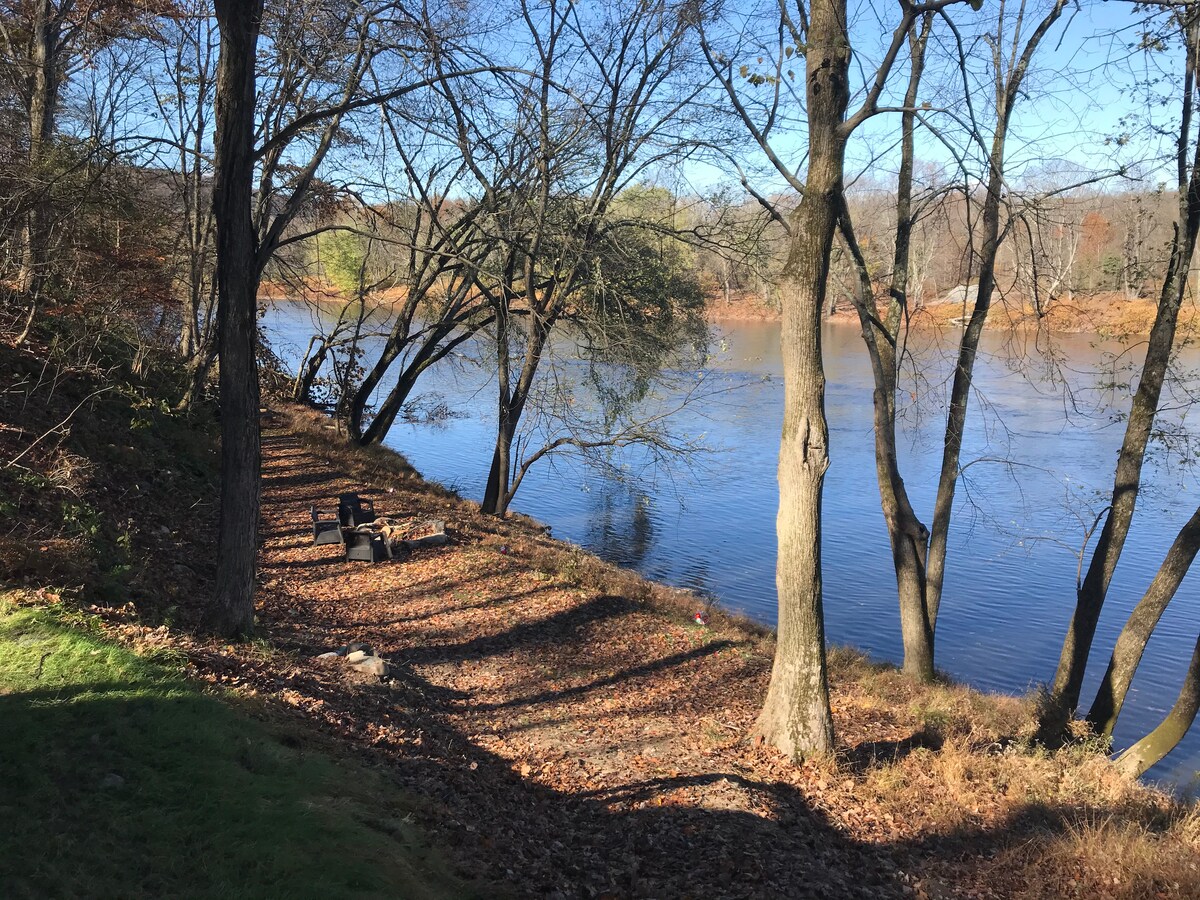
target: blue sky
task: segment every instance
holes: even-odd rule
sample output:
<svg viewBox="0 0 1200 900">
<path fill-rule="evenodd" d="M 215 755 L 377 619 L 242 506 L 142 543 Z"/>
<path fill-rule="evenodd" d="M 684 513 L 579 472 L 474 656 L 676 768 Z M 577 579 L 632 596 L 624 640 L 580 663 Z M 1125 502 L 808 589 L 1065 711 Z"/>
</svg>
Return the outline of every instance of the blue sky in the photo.
<svg viewBox="0 0 1200 900">
<path fill-rule="evenodd" d="M 1161 165 L 1179 116 L 1179 102 L 1173 98 L 1165 105 L 1153 100 L 1169 91 L 1182 56 L 1176 47 L 1149 54 L 1136 49 L 1148 14 L 1135 12 L 1132 3 L 1085 0 L 1078 10 L 1068 9 L 1042 42 L 1024 82 L 1024 90 L 1016 105 L 1007 152 L 1009 178 L 1016 185 L 1076 181 L 1129 166 L 1127 172 L 1144 176 L 1139 186 L 1150 186 L 1173 175 Z M 943 130 L 945 142 L 958 149 L 970 147 L 974 172 L 983 172 L 983 148 L 972 144 L 958 123 L 967 117 L 956 47 L 947 27 L 939 24 L 931 39 L 920 101 L 930 103 L 929 121 Z M 976 13 L 965 4 L 951 11 L 967 50 L 973 109 L 987 140 L 994 121 L 991 52 L 982 34 L 994 30 L 1002 4 L 1009 18 L 1004 40 L 1012 40 L 1012 16 L 1021 4 L 989 1 Z M 861 127 L 848 152 L 848 170 L 862 182 L 890 183 L 896 165 L 898 114 L 884 114 Z M 898 4 L 862 2 L 852 7 L 851 29 L 855 52 L 852 74 L 858 85 L 872 77 L 898 17 Z M 759 17 L 742 4 L 742 26 L 751 43 L 735 56 L 735 69 L 747 63 L 752 71 L 771 72 L 775 36 L 769 2 Z M 804 135 L 800 103 L 791 103 L 792 128 L 780 134 L 775 144 L 780 154 L 803 168 Z M 946 177 L 955 177 L 953 154 L 927 131 L 918 138 L 918 161 L 946 168 Z M 727 167 L 700 168 L 685 173 L 692 186 L 706 186 L 730 177 Z M 891 102 L 898 106 L 907 80 L 907 58 L 899 60 L 888 85 Z M 766 191 L 784 189 L 783 179 L 763 167 L 759 156 L 755 184 Z M 1027 4 L 1025 36 L 1050 5 L 1044 0 Z M 748 100 L 769 101 L 771 88 L 741 84 Z M 1113 178 L 1103 183 L 1113 191 L 1135 186 L 1128 178 Z M 1166 131 L 1155 133 L 1145 126 L 1151 120 Z M 796 76 L 802 76 L 803 60 L 795 57 Z M 753 165 L 757 154 L 746 151 L 747 163 Z"/>
</svg>

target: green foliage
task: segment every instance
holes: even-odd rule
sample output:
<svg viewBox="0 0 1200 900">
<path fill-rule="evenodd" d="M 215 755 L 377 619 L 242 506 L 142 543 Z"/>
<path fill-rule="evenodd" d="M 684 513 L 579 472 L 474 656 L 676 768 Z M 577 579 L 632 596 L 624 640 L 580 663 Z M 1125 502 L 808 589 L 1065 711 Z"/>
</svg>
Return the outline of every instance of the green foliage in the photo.
<svg viewBox="0 0 1200 900">
<path fill-rule="evenodd" d="M 317 257 L 324 275 L 332 283 L 345 295 L 352 296 L 359 292 L 361 278 L 367 254 L 360 235 L 342 231 L 333 231 L 318 237 L 315 242 Z"/>
<path fill-rule="evenodd" d="M 99 512 L 87 503 L 62 502 L 61 507 L 61 518 L 67 533 L 75 536 L 93 539 L 101 533 L 102 523 Z"/>
<path fill-rule="evenodd" d="M 413 804 L 383 777 L 300 744 L 305 735 L 283 733 L 208 695 L 184 678 L 178 656 L 146 660 L 104 640 L 96 631 L 71 627 L 51 611 L 5 610 L 0 603 L 0 717 L 6 725 L 0 760 L 6 778 L 0 804 L 6 830 L 0 849 L 0 880 L 8 897 L 62 896 L 327 897 L 389 896 L 421 898 L 466 896 L 462 885 L 445 873 L 408 820 Z"/>
<path fill-rule="evenodd" d="M 662 369 L 678 365 L 690 367 L 696 360 L 685 360 L 705 353 L 707 336 L 702 290 L 694 268 L 689 264 L 687 248 L 672 235 L 643 226 L 634 225 L 611 230 L 593 258 L 591 278 L 579 320 L 592 382 L 611 415 L 619 415 L 622 409 L 643 399 Z"/>
</svg>

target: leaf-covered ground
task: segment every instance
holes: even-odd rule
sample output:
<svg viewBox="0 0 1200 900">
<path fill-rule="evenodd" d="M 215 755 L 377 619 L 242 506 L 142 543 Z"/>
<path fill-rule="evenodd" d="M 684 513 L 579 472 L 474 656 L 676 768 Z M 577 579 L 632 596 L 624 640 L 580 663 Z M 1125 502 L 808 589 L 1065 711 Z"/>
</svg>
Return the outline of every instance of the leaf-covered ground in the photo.
<svg viewBox="0 0 1200 900">
<path fill-rule="evenodd" d="M 492 895 L 580 897 L 1149 897 L 1200 897 L 1200 818 L 1195 809 L 1116 776 L 1099 746 L 1082 745 L 1051 756 L 1029 747 L 1029 704 L 945 684 L 923 688 L 849 650 L 831 651 L 833 701 L 840 748 L 838 759 L 796 767 L 745 741 L 763 694 L 773 646 L 768 633 L 713 611 L 709 627 L 695 625 L 696 601 L 548 538 L 537 524 L 518 516 L 501 523 L 421 479 L 395 453 L 351 448 L 316 412 L 283 406 L 266 415 L 259 635 L 248 644 L 226 645 L 192 635 L 191 626 L 202 620 L 214 573 L 216 426 L 206 405 L 182 414 L 171 407 L 183 374 L 167 354 L 139 364 L 141 343 L 116 330 L 62 320 L 25 350 L 0 344 L 0 574 L 31 605 L 88 609 L 135 650 L 186 657 L 192 675 L 284 720 L 297 746 L 359 754 L 388 777 L 378 801 L 385 811 L 396 788 L 459 871 Z M 372 496 L 381 512 L 401 519 L 444 518 L 452 543 L 385 564 L 345 563 L 335 546 L 313 547 L 308 509 L 350 489 Z M 392 673 L 382 681 L 312 657 L 350 641 L 366 641 L 389 660 Z M 191 860 L 192 842 L 162 834 L 162 859 Z M 69 854 L 52 826 L 43 843 L 86 876 L 87 857 Z M 12 814 L 31 826 L 55 821 L 31 800 Z M 94 815 L 73 820 L 71 834 L 101 830 Z M 162 788 L 186 792 L 193 784 L 182 777 Z M 13 749 L 11 714 L 0 738 Z M 63 729 L 80 722 L 64 705 Z M 65 755 L 61 767 L 86 772 Z M 72 816 L 73 800 L 54 813 Z"/>
<path fill-rule="evenodd" d="M 1196 851 L 1200 833 L 1195 812 L 1116 777 L 1102 756 L 1085 749 L 1051 757 L 1025 750 L 1026 705 L 949 686 L 918 690 L 897 673 L 846 651 L 834 653 L 834 707 L 842 752 L 837 760 L 792 766 L 769 749 L 746 742 L 769 673 L 770 636 L 717 613 L 708 627 L 694 624 L 691 602 L 549 539 L 527 519 L 500 523 L 480 517 L 477 507 L 426 484 L 389 453 L 353 451 L 315 413 L 284 407 L 265 417 L 260 608 L 261 641 L 236 648 L 194 642 L 188 650 L 196 673 L 209 681 L 271 698 L 390 767 L 406 789 L 428 800 L 423 825 L 453 855 L 462 872 L 522 896 L 579 897 L 1200 896 Z M 377 565 L 343 561 L 338 546 L 312 546 L 309 508 L 348 490 L 372 497 L 383 515 L 445 518 L 452 543 Z M 386 679 L 347 675 L 341 665 L 312 657 L 350 641 L 367 641 L 391 666 Z M 126 635 L 145 642 L 177 640 L 126 624 Z"/>
</svg>

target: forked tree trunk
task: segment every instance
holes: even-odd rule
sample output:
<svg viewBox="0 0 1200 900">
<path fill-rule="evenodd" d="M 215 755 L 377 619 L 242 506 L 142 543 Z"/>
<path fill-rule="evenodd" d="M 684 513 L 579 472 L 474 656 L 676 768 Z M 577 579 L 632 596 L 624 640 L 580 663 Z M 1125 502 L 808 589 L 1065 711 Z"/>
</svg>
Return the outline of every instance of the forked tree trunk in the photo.
<svg viewBox="0 0 1200 900">
<path fill-rule="evenodd" d="M 921 681 L 933 681 L 935 622 L 930 616 L 927 601 L 927 559 L 929 532 L 913 510 L 899 469 L 896 436 L 896 415 L 897 341 L 907 304 L 907 290 L 911 236 L 915 114 L 909 110 L 901 118 L 901 162 L 898 177 L 895 248 L 890 289 L 891 300 L 886 325 L 882 329 L 875 316 L 874 292 L 866 260 L 854 235 L 848 208 L 843 208 L 842 230 L 859 275 L 859 290 L 852 296 L 872 369 L 876 473 L 883 514 L 888 531 L 896 577 L 904 655 L 903 671 Z M 932 14 L 925 14 L 920 30 L 910 34 L 910 74 L 904 105 L 907 110 L 915 109 L 924 62 L 924 51 L 932 24 Z"/>
<path fill-rule="evenodd" d="M 874 379 L 873 402 L 873 420 L 875 443 L 875 466 L 882 510 L 889 536 L 897 585 L 904 656 L 903 672 L 921 681 L 933 681 L 935 622 L 930 618 L 927 602 L 928 581 L 926 571 L 929 532 L 913 511 L 898 465 L 895 408 L 896 376 L 894 342 L 898 327 L 891 326 L 887 335 L 880 334 L 873 308 L 872 290 L 866 262 L 855 237 L 847 209 L 843 208 L 841 227 L 858 271 L 861 288 L 854 300 Z M 902 291 L 906 280 L 893 278 L 893 296 Z M 902 243 L 899 229 L 896 244 Z"/>
<path fill-rule="evenodd" d="M 936 617 L 929 607 L 927 570 L 929 530 L 915 514 L 899 470 L 896 437 L 896 401 L 897 355 L 894 343 L 876 340 L 880 358 L 879 368 L 884 380 L 877 382 L 876 423 L 877 480 L 879 479 L 896 575 L 904 651 L 903 671 L 922 681 L 934 680 Z M 902 152 L 897 195 L 897 224 L 887 325 L 893 341 L 899 338 L 901 324 L 907 309 L 912 225 L 912 189 L 915 158 L 915 115 L 928 38 L 932 27 L 932 14 L 925 14 L 920 30 L 910 36 L 910 74 L 901 121 Z"/>
<path fill-rule="evenodd" d="M 222 428 L 220 506 L 216 583 L 209 625 L 219 634 L 230 637 L 245 636 L 253 627 L 259 496 L 260 451 L 259 384 L 256 360 L 256 299 L 260 269 L 251 214 L 254 165 L 255 58 L 264 0 L 215 0 L 215 11 L 220 34 L 216 112 L 213 201 L 216 230 L 218 307 L 217 312 L 220 414 Z"/>
<path fill-rule="evenodd" d="M 754 732 L 793 760 L 812 754 L 827 754 L 833 750 L 833 732 L 827 681 L 821 565 L 821 513 L 823 482 L 829 463 L 821 336 L 821 312 L 824 306 L 832 240 L 842 201 L 845 142 L 842 126 L 849 100 L 848 75 L 850 52 L 844 0 L 818 0 L 811 5 L 806 60 L 809 138 L 808 175 L 803 196 L 792 218 L 792 242 L 784 271 L 782 296 L 785 403 L 779 462 L 778 559 L 777 565 L 778 621 L 776 652 L 766 698 Z"/>
<path fill-rule="evenodd" d="M 925 612 L 932 628 L 936 627 L 942 599 L 948 549 L 948 538 L 958 479 L 975 362 L 996 284 L 997 259 L 1003 236 L 1001 225 L 1002 200 L 1006 185 L 1004 174 L 1007 134 L 1014 106 L 1022 94 L 1022 85 L 1032 59 L 1041 42 L 1063 13 L 1067 0 L 1057 0 L 1035 27 L 1017 57 L 1015 43 L 1012 49 L 1013 56 L 1005 60 L 998 39 L 993 50 L 998 82 L 996 94 L 996 123 L 989 155 L 989 168 L 982 214 L 982 233 L 978 259 L 979 274 L 975 301 L 961 340 L 952 385 L 943 443 L 943 455 L 929 539 Z M 1022 33 L 1023 6 L 1017 16 L 1016 33 Z"/>
<path fill-rule="evenodd" d="M 497 438 L 482 505 L 483 513 L 501 517 L 505 515 L 512 496 L 510 489 L 513 468 L 512 447 L 519 423 L 532 389 L 535 376 L 554 321 L 531 321 L 521 369 L 515 385 L 511 383 L 510 354 L 508 344 L 507 311 L 497 315 L 498 389 L 498 417 Z"/>
<path fill-rule="evenodd" d="M 357 415 L 356 427 L 358 432 L 354 439 L 362 446 L 382 444 L 419 379 L 427 370 L 450 354 L 460 345 L 474 335 L 476 328 L 468 327 L 453 339 L 447 340 L 454 329 L 455 325 L 446 325 L 433 330 L 423 338 L 423 342 L 397 377 L 397 382 L 379 407 L 369 426 L 363 429 L 362 422 L 366 402 L 382 376 L 374 377 L 374 373 L 385 371 L 391 360 L 385 364 L 382 359 L 373 371 L 372 375 L 355 394 L 352 415 Z M 369 382 L 371 390 L 364 395 L 363 389 Z"/>
<path fill-rule="evenodd" d="M 329 345 L 329 339 L 314 335 L 310 340 L 310 344 L 294 380 L 292 394 L 292 399 L 298 402 L 305 403 L 310 402 L 312 388 L 321 369 L 328 355 Z"/>
<path fill-rule="evenodd" d="M 1143 597 L 1134 609 L 1119 636 L 1105 674 L 1087 718 L 1089 723 L 1097 733 L 1111 738 L 1129 689 L 1146 647 L 1162 615 L 1176 594 L 1200 547 L 1200 509 L 1196 510 L 1176 538 Z"/>
<path fill-rule="evenodd" d="M 359 443 L 364 446 L 382 443 L 391 429 L 420 377 L 429 367 L 442 358 L 442 355 L 436 355 L 437 344 L 426 344 L 397 377 L 397 381 L 380 406 L 370 425 L 362 431 Z"/>
<path fill-rule="evenodd" d="M 1177 746 L 1194 722 L 1200 706 L 1200 639 L 1198 639 L 1180 693 L 1174 706 L 1163 721 L 1156 729 L 1126 750 L 1116 759 L 1117 766 L 1133 777 L 1139 777 L 1161 760 Z"/>
</svg>

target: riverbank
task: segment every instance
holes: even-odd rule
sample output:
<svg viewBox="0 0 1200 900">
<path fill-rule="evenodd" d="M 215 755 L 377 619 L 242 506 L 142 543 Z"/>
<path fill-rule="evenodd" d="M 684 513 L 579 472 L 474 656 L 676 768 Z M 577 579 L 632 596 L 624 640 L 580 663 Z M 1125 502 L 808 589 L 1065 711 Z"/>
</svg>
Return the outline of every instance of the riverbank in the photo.
<svg viewBox="0 0 1200 900">
<path fill-rule="evenodd" d="M 307 409 L 281 404 L 264 415 L 263 515 L 257 640 L 233 646 L 190 633 L 211 585 L 214 465 L 212 421 L 165 413 L 154 391 L 171 382 L 162 368 L 83 405 L 60 440 L 44 440 L 22 457 L 14 508 L 3 507 L 9 542 L 29 551 L 3 577 L 24 582 L 23 603 L 83 609 L 112 637 L 142 655 L 166 655 L 217 696 L 262 706 L 307 748 L 330 747 L 369 765 L 413 803 L 412 820 L 458 876 L 500 894 L 557 896 L 1180 897 L 1200 895 L 1200 815 L 1192 808 L 1120 777 L 1095 747 L 1081 746 L 1052 756 L 1029 748 L 1029 703 L 949 685 L 921 687 L 849 650 L 832 652 L 832 684 L 839 757 L 796 767 L 745 740 L 761 702 L 773 647 L 765 630 L 712 610 L 708 626 L 695 623 L 696 601 L 554 540 L 521 516 L 501 522 L 480 515 L 476 505 L 424 481 L 396 453 L 350 448 L 326 419 Z M 377 566 L 345 562 L 334 546 L 312 546 L 309 509 L 351 489 L 373 498 L 383 513 L 445 520 L 452 542 Z M 5 350 L 0 408 L 5 459 L 22 452 L 107 379 L 126 377 L 113 360 L 22 396 L 36 381 L 38 358 Z M 386 678 L 361 676 L 316 656 L 352 641 L 366 642 L 389 663 Z M 54 535 L 17 528 L 30 519 L 65 530 L 63 557 L 95 559 L 94 568 L 37 568 Z M 104 567 L 103 542 L 131 548 L 121 570 Z M 64 503 L 74 503 L 69 522 L 57 523 Z M 105 592 L 87 588 L 103 574 Z"/>
<path fill-rule="evenodd" d="M 1200 821 L 1195 810 L 1120 777 L 1094 748 L 1081 747 L 1052 757 L 1027 747 L 1032 712 L 1027 702 L 946 685 L 923 687 L 848 650 L 832 654 L 833 703 L 841 750 L 838 760 L 793 767 L 767 749 L 745 743 L 769 673 L 772 638 L 747 622 L 714 614 L 706 627 L 693 623 L 695 601 L 549 539 L 528 520 L 499 523 L 480 516 L 476 506 L 425 484 L 388 450 L 357 451 L 338 442 L 324 418 L 289 406 L 275 412 L 266 435 L 264 473 L 263 622 L 268 633 L 314 675 L 290 686 L 293 703 L 348 739 L 370 746 L 420 782 L 436 770 L 435 793 L 445 804 L 443 821 L 430 824 L 475 876 L 500 875 L 519 893 L 703 896 L 1193 896 L 1200 888 L 1194 864 Z M 347 490 L 361 490 L 381 508 L 412 517 L 445 518 L 453 544 L 375 567 L 343 562 L 331 549 L 308 545 L 307 508 Z M 330 678 L 309 656 L 356 639 L 381 649 L 392 668 L 389 705 L 376 694 L 330 696 L 320 685 Z"/>
<path fill-rule="evenodd" d="M 991 330 L 1042 330 L 1059 334 L 1095 334 L 1107 339 L 1149 335 L 1156 314 L 1157 298 L 1129 297 L 1122 292 L 1107 291 L 1089 295 L 1077 295 L 1046 301 L 1041 309 L 1030 299 L 1009 292 L 995 297 L 987 320 Z M 728 297 L 720 293 L 709 294 L 705 300 L 705 316 L 711 324 L 781 322 L 781 312 L 778 305 L 750 292 L 733 292 Z M 917 329 L 941 329 L 961 326 L 971 311 L 969 305 L 944 298 L 918 306 L 910 315 L 910 326 Z M 335 313 L 345 307 L 347 299 L 331 285 L 311 280 L 305 287 L 305 302 L 320 310 Z M 369 309 L 389 317 L 406 299 L 404 287 L 392 287 L 372 293 L 366 300 Z M 1190 297 L 1180 311 L 1179 326 L 1186 334 L 1200 330 L 1200 310 Z M 282 285 L 267 283 L 260 289 L 260 302 L 294 302 L 294 292 Z M 859 318 L 852 305 L 843 299 L 826 318 L 828 322 L 856 326 Z M 878 313 L 886 316 L 886 306 L 880 305 Z"/>
</svg>

